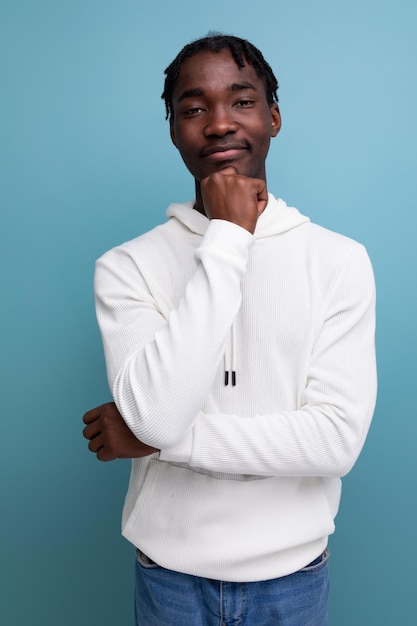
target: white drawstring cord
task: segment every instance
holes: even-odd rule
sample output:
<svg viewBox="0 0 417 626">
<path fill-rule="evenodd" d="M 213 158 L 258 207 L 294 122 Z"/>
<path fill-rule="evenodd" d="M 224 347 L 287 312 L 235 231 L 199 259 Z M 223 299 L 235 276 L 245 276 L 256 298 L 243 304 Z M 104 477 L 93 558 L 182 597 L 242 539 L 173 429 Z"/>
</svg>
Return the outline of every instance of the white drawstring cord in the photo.
<svg viewBox="0 0 417 626">
<path fill-rule="evenodd" d="M 236 386 L 236 353 L 235 330 L 235 326 L 233 322 L 230 334 L 229 344 L 226 348 L 224 356 L 225 382 L 226 387 L 229 383 L 229 377 L 231 372 L 231 382 L 232 386 Z"/>
</svg>

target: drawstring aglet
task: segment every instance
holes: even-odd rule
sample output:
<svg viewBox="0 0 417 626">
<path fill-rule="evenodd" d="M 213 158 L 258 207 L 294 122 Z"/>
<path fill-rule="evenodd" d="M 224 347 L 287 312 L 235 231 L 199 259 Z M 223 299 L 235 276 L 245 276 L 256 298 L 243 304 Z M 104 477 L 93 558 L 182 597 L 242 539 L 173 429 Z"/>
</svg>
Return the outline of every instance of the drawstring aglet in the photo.
<svg viewBox="0 0 417 626">
<path fill-rule="evenodd" d="M 237 372 L 233 371 L 231 373 L 231 382 L 232 386 L 236 386 L 236 373 Z M 225 371 L 224 383 L 227 387 L 229 383 L 229 371 Z"/>
</svg>

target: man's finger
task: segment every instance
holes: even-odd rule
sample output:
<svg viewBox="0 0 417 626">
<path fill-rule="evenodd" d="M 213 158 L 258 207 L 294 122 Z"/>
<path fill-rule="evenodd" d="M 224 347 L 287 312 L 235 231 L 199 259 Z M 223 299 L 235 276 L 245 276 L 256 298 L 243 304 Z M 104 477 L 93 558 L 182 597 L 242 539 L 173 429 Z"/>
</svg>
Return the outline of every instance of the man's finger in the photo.
<svg viewBox="0 0 417 626">
<path fill-rule="evenodd" d="M 104 447 L 97 452 L 97 459 L 103 462 L 107 462 L 111 461 L 116 460 L 117 457 L 112 454 L 110 454 L 108 450 Z"/>
<path fill-rule="evenodd" d="M 91 452 L 95 453 L 103 447 L 104 443 L 103 438 L 101 434 L 100 434 L 95 437 L 94 437 L 89 441 L 88 448 Z"/>
<path fill-rule="evenodd" d="M 83 435 L 86 439 L 90 439 L 90 440 L 97 436 L 99 434 L 100 434 L 101 430 L 99 426 L 96 421 L 95 421 L 83 428 Z"/>
<path fill-rule="evenodd" d="M 100 406 L 95 408 L 88 411 L 84 414 L 82 419 L 85 424 L 89 424 L 94 421 L 99 417 L 100 417 L 102 411 L 102 407 Z"/>
<path fill-rule="evenodd" d="M 104 440 L 101 434 L 92 439 L 89 443 L 88 447 L 91 452 L 95 454 L 98 460 L 105 462 L 114 460 L 118 457 L 114 455 L 114 453 L 109 446 L 104 446 Z"/>
<path fill-rule="evenodd" d="M 259 216 L 263 211 L 268 203 L 268 195 L 267 188 L 263 180 L 256 179 L 256 189 L 258 204 L 258 212 Z"/>
<path fill-rule="evenodd" d="M 221 170 L 220 171 L 219 173 L 223 175 L 235 176 L 237 175 L 237 171 L 235 167 L 231 166 L 227 166 L 227 167 Z"/>
<path fill-rule="evenodd" d="M 88 411 L 84 414 L 83 419 L 84 423 L 88 424 L 94 421 L 102 415 L 107 410 L 115 408 L 114 402 L 109 402 L 96 407 Z"/>
</svg>

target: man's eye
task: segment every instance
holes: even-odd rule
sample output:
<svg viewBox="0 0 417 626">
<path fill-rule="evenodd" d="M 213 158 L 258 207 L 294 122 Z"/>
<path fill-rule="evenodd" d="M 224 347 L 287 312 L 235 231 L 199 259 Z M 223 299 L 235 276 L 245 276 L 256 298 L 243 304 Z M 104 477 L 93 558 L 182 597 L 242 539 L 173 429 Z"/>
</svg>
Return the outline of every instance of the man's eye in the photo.
<svg viewBox="0 0 417 626">
<path fill-rule="evenodd" d="M 184 115 L 189 116 L 191 116 L 197 114 L 202 111 L 202 108 L 200 107 L 194 107 L 184 111 Z"/>
<path fill-rule="evenodd" d="M 242 108 L 246 108 L 251 106 L 255 103 L 254 102 L 253 100 L 241 100 L 237 102 L 237 106 Z"/>
</svg>

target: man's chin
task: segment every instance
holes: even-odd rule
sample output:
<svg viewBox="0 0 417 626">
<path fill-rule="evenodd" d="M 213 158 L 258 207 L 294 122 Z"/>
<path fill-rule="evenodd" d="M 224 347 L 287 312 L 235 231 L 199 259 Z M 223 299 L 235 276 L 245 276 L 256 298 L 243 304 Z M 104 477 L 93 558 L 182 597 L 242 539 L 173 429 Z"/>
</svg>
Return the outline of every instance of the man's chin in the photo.
<svg viewBox="0 0 417 626">
<path fill-rule="evenodd" d="M 196 180 L 200 181 L 216 173 L 221 173 L 225 171 L 227 173 L 254 178 L 256 177 L 249 172 L 248 169 L 238 162 L 232 161 L 224 161 L 224 162 L 217 164 L 212 167 L 208 168 L 200 178 L 196 178 Z"/>
</svg>

